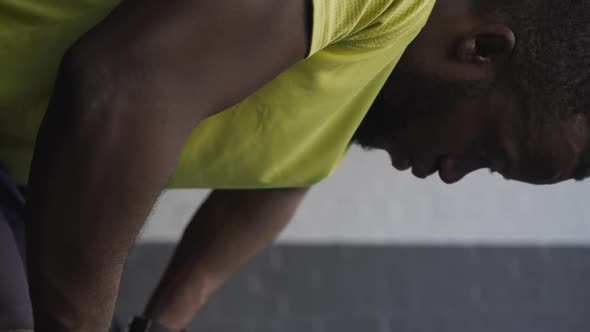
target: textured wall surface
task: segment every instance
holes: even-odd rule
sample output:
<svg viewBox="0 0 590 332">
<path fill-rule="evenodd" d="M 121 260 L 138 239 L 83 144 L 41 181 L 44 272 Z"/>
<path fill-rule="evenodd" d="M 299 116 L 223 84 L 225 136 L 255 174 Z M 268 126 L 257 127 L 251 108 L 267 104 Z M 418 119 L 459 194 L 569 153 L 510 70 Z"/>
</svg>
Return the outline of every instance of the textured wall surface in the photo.
<svg viewBox="0 0 590 332">
<path fill-rule="evenodd" d="M 435 176 L 425 181 L 413 178 L 410 174 L 397 172 L 390 167 L 385 153 L 364 151 L 354 148 L 335 175 L 315 188 L 309 195 L 293 222 L 281 237 L 281 242 L 298 243 L 351 243 L 372 244 L 409 243 L 512 244 L 556 244 L 589 245 L 590 239 L 590 181 L 583 183 L 568 182 L 557 186 L 537 187 L 507 181 L 483 171 L 470 176 L 457 185 L 449 186 L 444 184 Z M 206 195 L 206 191 L 171 191 L 164 196 L 144 232 L 144 239 L 163 241 L 176 239 L 193 211 Z"/>
<path fill-rule="evenodd" d="M 189 330 L 196 332 L 502 332 L 590 332 L 590 249 L 572 248 L 528 248 L 402 247 L 353 247 L 281 246 L 271 248 L 255 259 L 236 275 L 211 299 Z M 148 297 L 171 252 L 171 246 L 148 244 L 137 247 L 129 260 L 123 280 L 118 310 L 122 319 L 140 311 Z"/>
</svg>

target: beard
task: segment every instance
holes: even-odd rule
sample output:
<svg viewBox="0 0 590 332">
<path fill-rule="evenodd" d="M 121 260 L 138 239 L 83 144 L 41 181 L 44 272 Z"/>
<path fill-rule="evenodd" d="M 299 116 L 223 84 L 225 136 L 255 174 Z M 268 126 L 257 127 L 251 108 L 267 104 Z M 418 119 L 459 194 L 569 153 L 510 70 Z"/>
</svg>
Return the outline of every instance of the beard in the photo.
<svg viewBox="0 0 590 332">
<path fill-rule="evenodd" d="M 440 116 L 450 112 L 460 100 L 467 98 L 478 98 L 489 91 L 490 83 L 478 81 L 452 81 L 439 78 L 433 75 L 421 72 L 417 70 L 411 71 L 400 70 L 396 69 L 386 82 L 353 137 L 352 142 L 361 146 L 366 149 L 382 148 L 386 145 L 396 144 L 400 136 L 405 132 L 415 129 L 423 121 L 432 116 Z"/>
</svg>

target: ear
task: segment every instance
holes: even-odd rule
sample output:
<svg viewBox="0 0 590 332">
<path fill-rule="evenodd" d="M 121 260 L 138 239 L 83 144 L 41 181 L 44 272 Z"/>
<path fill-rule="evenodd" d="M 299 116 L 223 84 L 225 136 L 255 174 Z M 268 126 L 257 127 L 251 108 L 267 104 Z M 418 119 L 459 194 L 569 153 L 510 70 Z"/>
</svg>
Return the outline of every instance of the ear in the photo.
<svg viewBox="0 0 590 332">
<path fill-rule="evenodd" d="M 516 43 L 516 39 L 515 35 L 511 29 L 505 25 L 501 24 L 483 24 L 461 40 L 457 48 L 456 55 L 458 60 L 464 63 L 469 63 L 477 65 L 496 64 L 504 59 L 508 58 L 515 48 Z"/>
</svg>

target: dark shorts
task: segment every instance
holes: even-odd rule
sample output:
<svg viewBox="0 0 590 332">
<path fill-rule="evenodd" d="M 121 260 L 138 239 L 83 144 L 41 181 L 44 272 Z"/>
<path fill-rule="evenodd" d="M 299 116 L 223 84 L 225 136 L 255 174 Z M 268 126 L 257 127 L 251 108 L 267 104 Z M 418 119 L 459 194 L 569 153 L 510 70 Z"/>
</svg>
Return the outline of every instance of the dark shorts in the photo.
<svg viewBox="0 0 590 332">
<path fill-rule="evenodd" d="M 0 171 L 0 331 L 9 330 L 28 330 L 33 328 L 33 318 L 27 283 L 25 261 L 24 222 L 24 201 L 17 188 L 7 175 Z"/>
</svg>

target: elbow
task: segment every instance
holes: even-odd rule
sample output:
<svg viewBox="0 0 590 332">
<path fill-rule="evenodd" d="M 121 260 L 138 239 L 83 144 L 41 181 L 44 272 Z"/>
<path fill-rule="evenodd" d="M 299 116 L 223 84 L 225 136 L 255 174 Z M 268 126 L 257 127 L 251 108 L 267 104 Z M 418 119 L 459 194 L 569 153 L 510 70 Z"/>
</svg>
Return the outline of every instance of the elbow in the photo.
<svg viewBox="0 0 590 332">
<path fill-rule="evenodd" d="M 108 60 L 113 58 L 100 52 L 96 52 L 86 46 L 76 45 L 69 49 L 62 59 L 46 121 L 53 122 L 53 127 L 62 127 L 62 134 L 77 141 L 94 140 L 100 138 L 103 142 L 116 141 L 120 140 L 126 129 L 132 128 L 140 121 L 148 121 L 156 114 L 145 112 L 145 105 L 152 103 L 151 96 L 147 96 L 147 86 L 131 79 L 130 71 L 134 70 L 131 65 L 127 66 L 119 60 Z M 59 119 L 60 125 L 50 119 Z"/>
<path fill-rule="evenodd" d="M 70 48 L 62 59 L 50 104 L 46 121 L 53 119 L 59 119 L 63 133 L 79 134 L 92 132 L 91 128 L 106 127 L 115 127 L 115 121 L 120 115 L 121 110 L 116 106 L 117 100 L 121 100 L 121 95 L 124 94 L 107 64 L 96 56 L 89 55 L 88 52 L 77 46 Z"/>
<path fill-rule="evenodd" d="M 203 118 L 196 113 L 178 107 L 179 102 L 165 92 L 170 90 L 160 82 L 167 82 L 152 69 L 152 60 L 126 54 L 125 50 L 116 56 L 99 48 L 82 43 L 71 48 L 63 58 L 54 94 L 54 101 L 67 107 L 60 107 L 59 112 L 68 112 L 68 118 L 72 120 L 72 125 L 81 128 L 123 129 L 128 125 L 142 123 L 147 125 L 159 123 L 167 123 L 188 136 Z M 198 109 L 198 105 L 193 105 Z"/>
</svg>

